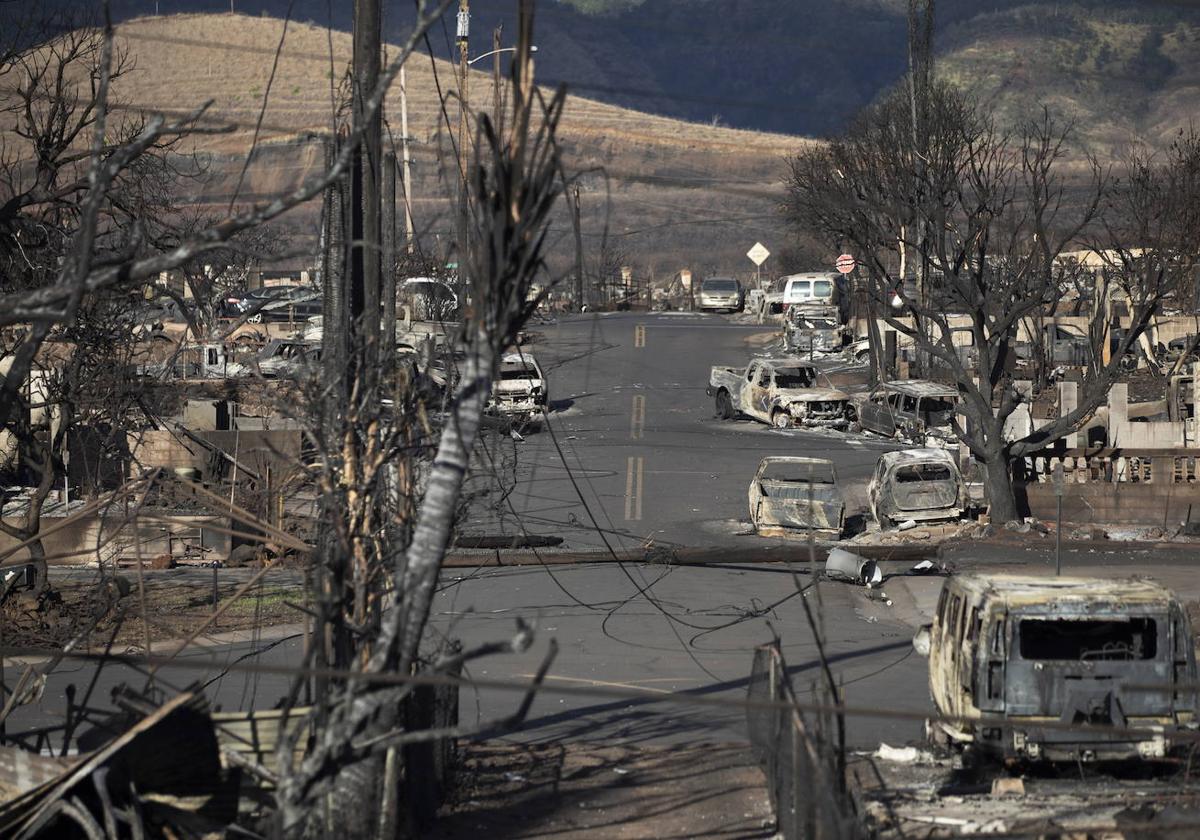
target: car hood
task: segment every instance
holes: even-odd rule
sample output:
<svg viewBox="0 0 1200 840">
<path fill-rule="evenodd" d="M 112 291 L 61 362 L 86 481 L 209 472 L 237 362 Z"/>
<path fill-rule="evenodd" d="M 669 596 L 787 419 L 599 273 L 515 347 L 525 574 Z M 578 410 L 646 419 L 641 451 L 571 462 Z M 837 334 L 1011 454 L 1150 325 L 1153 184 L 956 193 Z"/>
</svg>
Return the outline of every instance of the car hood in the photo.
<svg viewBox="0 0 1200 840">
<path fill-rule="evenodd" d="M 493 388 L 493 392 L 497 394 L 518 394 L 531 392 L 534 388 L 543 386 L 543 382 L 539 379 L 532 378 L 530 379 L 524 379 L 502 380 L 494 384 Z"/>
<path fill-rule="evenodd" d="M 848 395 L 842 391 L 830 388 L 810 388 L 806 389 L 781 389 L 776 391 L 776 397 L 779 401 L 786 402 L 840 401 L 844 401 L 849 399 Z"/>
</svg>

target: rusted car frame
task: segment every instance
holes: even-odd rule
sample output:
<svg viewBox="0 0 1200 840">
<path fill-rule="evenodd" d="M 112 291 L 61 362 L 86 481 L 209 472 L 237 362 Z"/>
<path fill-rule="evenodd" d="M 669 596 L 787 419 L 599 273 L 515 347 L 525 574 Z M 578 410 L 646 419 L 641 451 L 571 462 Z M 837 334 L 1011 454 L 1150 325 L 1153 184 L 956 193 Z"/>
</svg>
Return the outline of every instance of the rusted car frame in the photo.
<svg viewBox="0 0 1200 840">
<path fill-rule="evenodd" d="M 929 727 L 934 740 L 970 745 L 986 756 L 1051 761 L 1093 761 L 1167 757 L 1184 734 L 1196 731 L 1196 669 L 1192 630 L 1186 611 L 1171 591 L 1150 581 L 1008 575 L 964 574 L 946 579 L 932 624 L 923 632 L 930 659 L 929 684 L 938 712 L 959 722 L 937 722 Z M 1165 686 L 1162 691 L 1146 691 L 1136 686 Z"/>
<path fill-rule="evenodd" d="M 749 487 L 749 508 L 751 520 L 757 533 L 766 536 L 788 536 L 813 534 L 825 538 L 837 538 L 843 530 L 845 517 L 845 503 L 837 481 L 836 469 L 830 460 L 796 456 L 768 456 L 761 461 Z"/>
</svg>

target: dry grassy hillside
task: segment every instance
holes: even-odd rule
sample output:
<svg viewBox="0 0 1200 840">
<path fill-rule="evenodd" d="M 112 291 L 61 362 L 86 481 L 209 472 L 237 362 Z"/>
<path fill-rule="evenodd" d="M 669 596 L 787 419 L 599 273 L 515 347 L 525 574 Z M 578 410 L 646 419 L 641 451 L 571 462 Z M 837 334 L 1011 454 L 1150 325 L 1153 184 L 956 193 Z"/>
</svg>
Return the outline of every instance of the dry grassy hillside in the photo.
<svg viewBox="0 0 1200 840">
<path fill-rule="evenodd" d="M 1132 142 L 1164 148 L 1180 129 L 1194 121 L 1200 90 L 1200 20 L 1184 17 L 1185 4 L 1140 10 L 1134 5 L 1115 4 L 1109 9 L 1065 3 L 1051 6 L 1030 6 L 978 17 L 943 40 L 938 71 L 995 110 L 1001 124 L 1011 126 L 1038 112 L 1043 104 L 1061 117 L 1073 119 L 1087 150 L 1105 160 L 1121 159 Z"/>
<path fill-rule="evenodd" d="M 635 262 L 669 274 L 683 266 L 743 270 L 751 267 L 743 253 L 758 238 L 777 251 L 782 244 L 775 215 L 783 157 L 800 147 L 804 139 L 690 124 L 571 96 L 561 132 L 569 166 L 576 171 L 595 170 L 585 181 L 586 246 L 595 249 L 605 225 Z M 227 205 L 266 96 L 259 147 L 240 194 L 243 199 L 256 198 L 294 183 L 321 162 L 317 134 L 329 131 L 331 108 L 331 76 L 335 87 L 344 80 L 351 49 L 350 36 L 305 23 L 290 23 L 268 98 L 271 64 L 285 24 L 273 18 L 223 14 L 144 18 L 121 24 L 116 35 L 137 66 L 116 85 L 116 96 L 131 108 L 183 112 L 211 98 L 213 120 L 237 124 L 233 134 L 196 138 L 196 149 L 211 161 L 213 180 L 189 198 L 195 204 Z M 411 58 L 407 71 L 410 135 L 415 138 L 416 222 L 434 239 L 447 231 L 443 168 L 450 148 L 437 92 L 456 93 L 455 67 L 420 55 Z M 471 104 L 491 109 L 492 74 L 472 71 L 469 83 Z M 386 115 L 393 134 L 399 136 L 399 93 L 393 88 Z M 451 123 L 457 125 L 457 100 L 451 97 L 446 105 Z M 567 250 L 568 228 L 565 218 L 556 227 Z"/>
</svg>

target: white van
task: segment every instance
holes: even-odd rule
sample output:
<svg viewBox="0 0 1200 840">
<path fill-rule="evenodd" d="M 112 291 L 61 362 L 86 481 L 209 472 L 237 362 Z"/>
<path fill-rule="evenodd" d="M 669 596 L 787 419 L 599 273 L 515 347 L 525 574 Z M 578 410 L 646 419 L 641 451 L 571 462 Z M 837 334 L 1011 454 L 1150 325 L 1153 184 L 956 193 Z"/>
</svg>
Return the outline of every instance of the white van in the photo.
<svg viewBox="0 0 1200 840">
<path fill-rule="evenodd" d="M 783 288 L 783 297 L 782 301 L 785 306 L 806 304 L 834 307 L 837 303 L 839 279 L 838 274 L 825 272 L 813 272 L 792 275 L 782 278 Z"/>
</svg>

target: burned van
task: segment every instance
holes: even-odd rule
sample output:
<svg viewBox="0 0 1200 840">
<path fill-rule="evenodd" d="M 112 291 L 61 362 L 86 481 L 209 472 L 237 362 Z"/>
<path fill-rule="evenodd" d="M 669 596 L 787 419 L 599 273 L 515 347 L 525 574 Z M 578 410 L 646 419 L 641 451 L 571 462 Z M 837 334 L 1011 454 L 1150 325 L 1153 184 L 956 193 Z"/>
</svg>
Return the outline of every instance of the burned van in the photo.
<svg viewBox="0 0 1200 840">
<path fill-rule="evenodd" d="M 939 714 L 959 719 L 957 723 L 930 722 L 933 740 L 973 746 L 978 752 L 996 757 L 1068 762 L 1166 757 L 1182 733 L 1196 730 L 1196 666 L 1192 630 L 1186 612 L 1171 591 L 1149 581 L 965 573 L 945 580 L 933 623 L 919 632 L 913 646 L 929 656 L 929 685 Z"/>
</svg>

